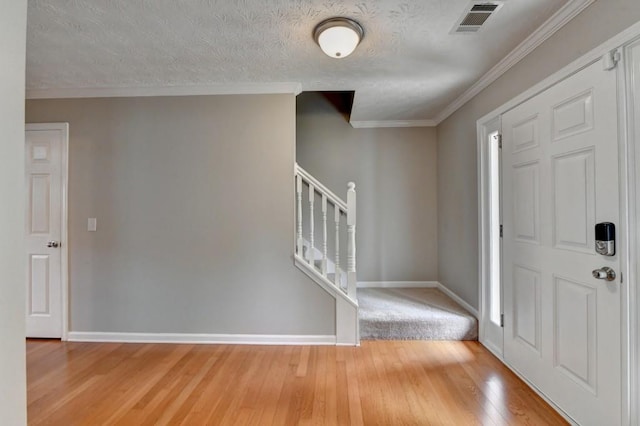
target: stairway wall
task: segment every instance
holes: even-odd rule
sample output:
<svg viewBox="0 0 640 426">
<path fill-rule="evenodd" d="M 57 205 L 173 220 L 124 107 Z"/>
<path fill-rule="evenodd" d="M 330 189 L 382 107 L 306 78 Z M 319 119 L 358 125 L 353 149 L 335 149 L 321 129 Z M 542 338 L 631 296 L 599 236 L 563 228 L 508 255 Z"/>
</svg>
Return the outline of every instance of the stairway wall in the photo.
<svg viewBox="0 0 640 426">
<path fill-rule="evenodd" d="M 340 111 L 320 93 L 309 92 L 297 96 L 297 162 L 338 196 L 346 199 L 347 181 L 355 181 L 358 200 L 357 251 L 358 281 L 435 281 L 438 277 L 437 265 L 436 138 L 435 128 L 400 128 L 354 129 Z M 321 223 L 316 216 L 316 247 L 320 244 Z M 305 239 L 308 224 L 304 219 Z M 341 242 L 341 248 L 347 247 Z"/>
<path fill-rule="evenodd" d="M 27 122 L 70 122 L 70 242 L 71 330 L 90 332 L 335 335 L 335 301 L 293 265 L 294 209 L 295 96 L 273 95 L 37 100 L 27 102 Z M 97 217 L 98 232 L 87 232 L 87 217 Z"/>
<path fill-rule="evenodd" d="M 0 119 L 2 138 L 0 145 L 0 247 L 0 369 L 0 423 L 7 425 L 26 425 L 27 403 L 26 386 L 25 325 L 26 273 L 24 265 L 24 196 L 24 107 L 25 85 L 25 60 L 27 13 L 27 0 L 3 2 L 0 18 Z"/>
</svg>

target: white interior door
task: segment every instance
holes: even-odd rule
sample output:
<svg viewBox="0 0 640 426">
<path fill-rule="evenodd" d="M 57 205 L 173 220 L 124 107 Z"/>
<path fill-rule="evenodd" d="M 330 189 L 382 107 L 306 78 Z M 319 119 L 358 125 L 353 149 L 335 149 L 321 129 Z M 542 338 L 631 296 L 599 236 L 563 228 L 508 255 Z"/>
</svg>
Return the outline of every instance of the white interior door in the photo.
<svg viewBox="0 0 640 426">
<path fill-rule="evenodd" d="M 612 222 L 619 225 L 618 137 L 616 71 L 604 71 L 601 63 L 595 63 L 503 115 L 503 214 L 504 218 L 503 259 L 505 320 L 504 349 L 505 360 L 577 422 L 583 425 L 616 425 L 621 423 L 621 321 L 620 254 L 610 257 L 595 253 L 595 223 Z M 619 273 L 611 282 L 594 278 L 592 271 L 607 266 Z"/>
<path fill-rule="evenodd" d="M 25 181 L 26 191 L 26 243 L 27 285 L 26 310 L 27 316 L 26 327 L 27 337 L 59 338 L 63 336 L 63 267 L 62 245 L 67 241 L 62 241 L 63 231 L 64 180 L 63 167 L 63 153 L 66 142 L 66 126 L 54 125 L 52 129 L 42 125 L 27 125 L 25 147 L 26 171 Z"/>
</svg>

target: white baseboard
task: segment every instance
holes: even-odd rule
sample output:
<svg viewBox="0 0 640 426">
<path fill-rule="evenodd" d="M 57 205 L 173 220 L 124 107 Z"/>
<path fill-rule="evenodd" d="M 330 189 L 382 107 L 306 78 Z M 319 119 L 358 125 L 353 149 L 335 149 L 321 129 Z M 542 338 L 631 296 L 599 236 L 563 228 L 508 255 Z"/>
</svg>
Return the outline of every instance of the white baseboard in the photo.
<svg viewBox="0 0 640 426">
<path fill-rule="evenodd" d="M 459 304 L 472 314 L 474 315 L 476 319 L 479 319 L 479 314 L 478 310 L 465 301 L 459 296 L 444 285 L 442 283 L 438 282 L 437 288 Z"/>
<path fill-rule="evenodd" d="M 364 281 L 356 283 L 358 288 L 437 288 L 463 307 L 477 318 L 479 318 L 479 312 L 455 293 L 438 281 Z"/>
<path fill-rule="evenodd" d="M 330 335 L 271 335 L 237 334 L 205 334 L 183 333 L 130 333 L 108 332 L 68 332 L 68 342 L 111 342 L 134 343 L 161 343 L 204 344 L 267 345 L 336 345 L 336 336 Z"/>
<path fill-rule="evenodd" d="M 358 288 L 433 288 L 437 287 L 439 283 L 436 281 L 364 281 L 356 283 Z"/>
</svg>

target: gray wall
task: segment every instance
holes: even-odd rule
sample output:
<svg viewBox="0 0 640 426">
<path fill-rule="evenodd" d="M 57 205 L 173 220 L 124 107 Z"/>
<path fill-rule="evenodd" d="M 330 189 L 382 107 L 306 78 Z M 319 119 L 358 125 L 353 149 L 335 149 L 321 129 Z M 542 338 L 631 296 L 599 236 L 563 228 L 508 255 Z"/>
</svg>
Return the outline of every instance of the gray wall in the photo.
<svg viewBox="0 0 640 426">
<path fill-rule="evenodd" d="M 478 307 L 479 280 L 478 275 L 478 247 L 476 121 L 480 118 L 629 26 L 640 20 L 640 2 L 636 0 L 598 0 L 467 104 L 438 126 L 438 201 L 439 269 L 440 281 L 473 306 Z"/>
<path fill-rule="evenodd" d="M 318 93 L 305 93 L 298 96 L 297 107 L 297 162 L 339 196 L 346 200 L 347 181 L 355 181 L 358 199 L 357 250 L 358 281 L 429 281 L 438 279 L 437 263 L 438 253 L 437 244 L 436 169 L 437 149 L 435 128 L 400 128 L 354 129 L 327 99 Z"/>
<path fill-rule="evenodd" d="M 24 121 L 26 18 L 27 1 L 3 2 L 0 17 L 0 102 L 0 130 L 2 137 L 0 141 L 0 343 L 0 417 L 2 424 L 18 426 L 26 423 L 25 321 L 24 217 L 23 204 L 24 182 Z"/>
<path fill-rule="evenodd" d="M 27 122 L 70 122 L 69 228 L 71 305 L 71 331 L 335 335 L 334 300 L 293 266 L 293 166 L 295 151 L 295 99 L 293 95 L 265 95 L 257 96 L 224 96 L 45 100 L 27 101 Z M 97 217 L 98 233 L 87 232 L 88 217 Z"/>
</svg>

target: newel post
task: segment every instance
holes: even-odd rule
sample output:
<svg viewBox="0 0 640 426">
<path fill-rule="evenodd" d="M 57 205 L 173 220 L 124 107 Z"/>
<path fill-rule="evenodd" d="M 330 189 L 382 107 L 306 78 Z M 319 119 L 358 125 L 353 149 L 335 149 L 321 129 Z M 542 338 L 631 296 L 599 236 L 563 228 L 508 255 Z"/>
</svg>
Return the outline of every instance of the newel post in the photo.
<svg viewBox="0 0 640 426">
<path fill-rule="evenodd" d="M 352 300 L 356 299 L 357 278 L 356 273 L 356 199 L 355 182 L 348 182 L 347 201 L 347 232 L 348 236 L 347 245 L 347 294 Z"/>
</svg>

